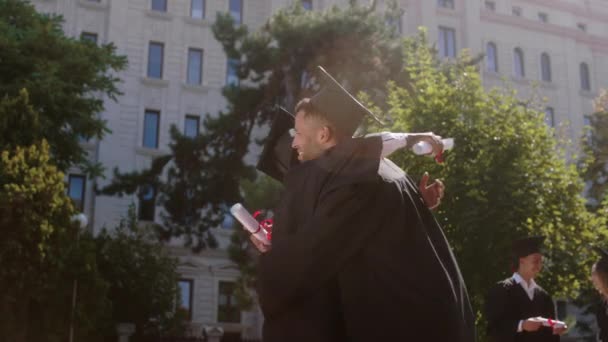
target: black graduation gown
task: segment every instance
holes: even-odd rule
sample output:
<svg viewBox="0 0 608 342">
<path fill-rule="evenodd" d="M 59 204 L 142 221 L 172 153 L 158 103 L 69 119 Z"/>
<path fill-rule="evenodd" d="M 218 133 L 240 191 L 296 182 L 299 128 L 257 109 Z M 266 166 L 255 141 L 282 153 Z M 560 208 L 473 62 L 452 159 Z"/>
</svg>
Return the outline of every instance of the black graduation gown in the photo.
<svg viewBox="0 0 608 342">
<path fill-rule="evenodd" d="M 321 169 L 330 170 L 330 176 L 323 179 L 322 185 L 300 194 L 305 197 L 314 196 L 314 213 L 302 221 L 297 232 L 273 242 L 273 249 L 261 257 L 258 272 L 258 289 L 265 318 L 280 317 L 307 303 L 323 289 L 333 288 L 337 281 L 340 307 L 347 341 L 475 341 L 474 319 L 464 282 L 448 243 L 433 215 L 423 203 L 416 184 L 400 169 L 390 161 L 378 159 L 380 146 L 377 146 L 375 159 L 360 158 L 357 149 L 341 148 L 348 153 L 321 160 Z M 278 213 L 274 228 L 281 229 L 281 217 Z"/>
<path fill-rule="evenodd" d="M 596 314 L 596 318 L 599 331 L 598 332 L 598 337 L 600 341 L 604 342 L 608 342 L 608 305 L 606 300 L 601 300 L 597 307 Z"/>
<path fill-rule="evenodd" d="M 555 319 L 555 307 L 551 297 L 546 291 L 539 287 L 535 289 L 533 300 L 530 300 L 525 290 L 511 278 L 498 282 L 487 295 L 485 309 L 486 317 L 488 321 L 487 332 L 492 341 L 497 342 L 556 342 L 560 341 L 559 335 L 552 335 L 552 328 L 542 327 L 538 332 L 517 332 L 519 321 L 532 317 L 541 316 L 545 318 L 551 318 Z"/>
</svg>

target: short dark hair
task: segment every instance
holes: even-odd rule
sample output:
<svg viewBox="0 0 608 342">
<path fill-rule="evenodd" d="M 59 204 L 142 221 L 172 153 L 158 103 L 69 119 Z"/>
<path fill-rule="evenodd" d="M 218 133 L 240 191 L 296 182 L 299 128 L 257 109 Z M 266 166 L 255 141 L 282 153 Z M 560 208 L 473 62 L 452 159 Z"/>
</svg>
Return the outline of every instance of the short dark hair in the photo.
<svg viewBox="0 0 608 342">
<path fill-rule="evenodd" d="M 339 137 L 345 135 L 337 129 L 337 128 L 328 117 L 327 115 L 316 108 L 313 104 L 310 98 L 303 98 L 296 104 L 295 111 L 296 116 L 301 110 L 303 112 L 305 117 L 310 117 L 322 120 L 325 124 L 331 131 L 331 132 Z"/>
</svg>

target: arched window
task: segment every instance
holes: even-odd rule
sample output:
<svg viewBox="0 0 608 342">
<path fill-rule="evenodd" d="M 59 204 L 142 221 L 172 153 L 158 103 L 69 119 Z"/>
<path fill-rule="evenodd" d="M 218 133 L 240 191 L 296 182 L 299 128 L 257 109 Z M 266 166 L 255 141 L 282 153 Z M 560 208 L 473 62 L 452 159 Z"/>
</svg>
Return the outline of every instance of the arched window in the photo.
<svg viewBox="0 0 608 342">
<path fill-rule="evenodd" d="M 591 88 L 589 70 L 588 64 L 584 62 L 580 64 L 580 71 L 581 89 L 586 90 L 590 90 Z"/>
<path fill-rule="evenodd" d="M 514 55 L 513 53 L 514 61 L 514 75 L 517 77 L 521 78 L 525 77 L 524 60 L 524 55 L 522 50 L 519 47 L 514 49 Z"/>
<path fill-rule="evenodd" d="M 497 53 L 497 48 L 495 44 L 496 43 L 490 42 L 486 44 L 486 70 L 489 71 L 494 72 L 498 72 Z"/>
<path fill-rule="evenodd" d="M 552 81 L 551 68 L 551 64 L 549 55 L 546 53 L 542 53 L 541 56 L 541 80 L 546 82 L 550 82 Z"/>
</svg>

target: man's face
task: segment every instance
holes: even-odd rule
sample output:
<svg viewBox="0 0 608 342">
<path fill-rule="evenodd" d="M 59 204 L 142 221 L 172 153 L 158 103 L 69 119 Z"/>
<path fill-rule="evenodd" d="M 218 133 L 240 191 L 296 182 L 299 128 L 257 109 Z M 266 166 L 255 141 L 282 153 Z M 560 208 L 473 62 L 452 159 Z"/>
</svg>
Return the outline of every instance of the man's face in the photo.
<svg viewBox="0 0 608 342">
<path fill-rule="evenodd" d="M 523 257 L 519 259 L 520 263 L 519 268 L 520 274 L 523 273 L 528 274 L 534 277 L 542 270 L 543 262 L 543 257 L 541 253 L 534 253 L 527 256 Z"/>
<path fill-rule="evenodd" d="M 324 126 L 322 120 L 316 117 L 310 116 L 305 116 L 304 111 L 300 111 L 296 113 L 295 124 L 295 133 L 292 146 L 297 152 L 298 156 L 298 160 L 303 161 L 312 160 L 318 158 L 323 152 L 321 137 Z"/>
</svg>

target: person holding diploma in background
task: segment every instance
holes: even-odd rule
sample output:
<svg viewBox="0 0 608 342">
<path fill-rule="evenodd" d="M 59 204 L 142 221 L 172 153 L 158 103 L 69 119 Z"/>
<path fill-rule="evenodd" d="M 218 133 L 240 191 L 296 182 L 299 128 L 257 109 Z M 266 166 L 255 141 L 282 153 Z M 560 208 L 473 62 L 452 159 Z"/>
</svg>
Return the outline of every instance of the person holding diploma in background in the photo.
<svg viewBox="0 0 608 342">
<path fill-rule="evenodd" d="M 543 257 L 541 253 L 541 247 L 544 240 L 543 236 L 534 236 L 520 239 L 513 242 L 512 250 L 513 254 L 513 263 L 515 271 L 511 277 L 496 284 L 490 291 L 486 298 L 485 311 L 488 322 L 487 333 L 491 340 L 495 342 L 556 342 L 560 340 L 560 335 L 566 332 L 567 327 L 561 325 L 552 327 L 543 325 L 543 319 L 555 319 L 555 307 L 551 296 L 536 283 L 534 279 L 542 269 L 543 263 Z"/>
<path fill-rule="evenodd" d="M 292 145 L 300 162 L 293 162 L 294 152 L 283 143 L 290 139 L 283 134 L 271 134 L 257 168 L 284 182 L 285 190 L 274 218 L 271 246 L 256 246 L 264 252 L 259 258 L 257 287 L 261 307 L 265 317 L 263 337 L 265 342 L 333 341 L 475 341 L 474 319 L 466 289 L 456 261 L 441 229 L 428 207 L 436 204 L 426 204 L 416 184 L 398 167 L 387 159 L 381 159 L 382 141 L 381 137 L 365 138 L 351 138 L 364 115 L 373 115 L 322 69 L 325 85 L 312 98 L 301 100 L 296 109 L 295 134 Z M 404 147 L 410 147 L 418 141 L 431 138 L 414 135 L 407 139 Z"/>
</svg>

